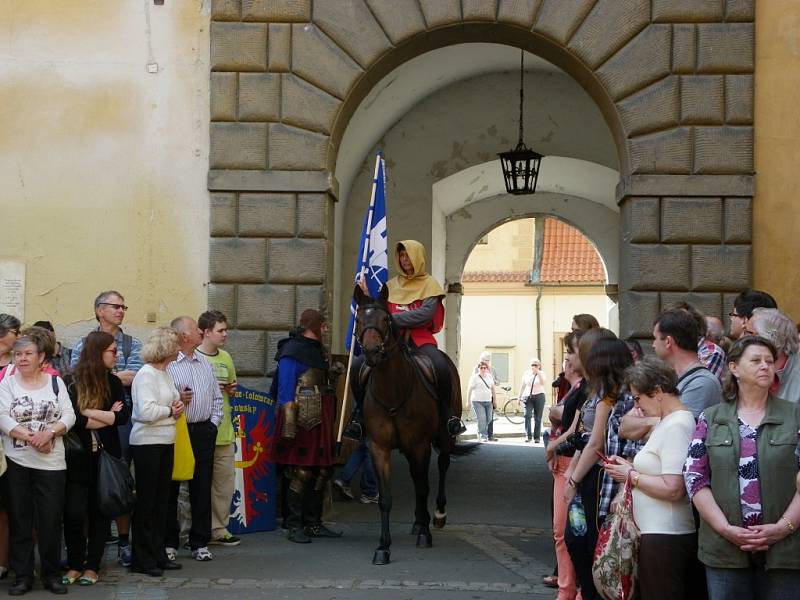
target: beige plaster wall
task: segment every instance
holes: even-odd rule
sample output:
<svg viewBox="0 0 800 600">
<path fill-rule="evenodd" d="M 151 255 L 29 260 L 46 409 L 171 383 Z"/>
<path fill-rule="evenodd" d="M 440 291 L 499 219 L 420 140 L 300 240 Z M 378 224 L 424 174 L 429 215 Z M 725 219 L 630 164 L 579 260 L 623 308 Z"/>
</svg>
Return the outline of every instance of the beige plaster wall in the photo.
<svg viewBox="0 0 800 600">
<path fill-rule="evenodd" d="M 487 234 L 485 244 L 480 243 L 475 246 L 469 256 L 464 267 L 464 272 L 475 271 L 531 271 L 533 265 L 534 247 L 534 235 L 535 219 L 519 219 L 501 225 Z"/>
<path fill-rule="evenodd" d="M 131 330 L 142 333 L 153 326 L 146 318 L 151 312 L 159 324 L 180 313 L 196 314 L 205 308 L 208 273 L 208 194 L 207 190 L 209 98 L 209 0 L 174 0 L 157 7 L 151 2 L 110 2 L 106 0 L 6 0 L 0 13 L 0 132 L 0 178 L 3 228 L 0 237 L 0 259 L 23 260 L 27 265 L 26 320 L 51 319 L 68 341 L 86 331 L 93 298 L 100 289 L 120 289 L 131 308 L 125 320 Z"/>
<path fill-rule="evenodd" d="M 800 4 L 794 0 L 771 0 L 756 3 L 755 138 L 756 197 L 753 208 L 754 243 L 753 248 L 754 287 L 770 292 L 793 319 L 800 320 L 800 274 L 796 259 L 800 250 L 797 234 L 800 227 L 800 210 L 797 205 L 800 194 L 800 117 L 797 110 L 797 91 L 800 87 Z"/>
</svg>

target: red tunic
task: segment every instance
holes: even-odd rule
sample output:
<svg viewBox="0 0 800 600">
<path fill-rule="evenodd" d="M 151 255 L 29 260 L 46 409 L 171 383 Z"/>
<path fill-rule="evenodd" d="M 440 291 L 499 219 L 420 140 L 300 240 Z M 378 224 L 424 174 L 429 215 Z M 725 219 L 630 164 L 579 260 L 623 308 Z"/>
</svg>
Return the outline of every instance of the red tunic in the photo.
<svg viewBox="0 0 800 600">
<path fill-rule="evenodd" d="M 440 298 L 432 321 L 422 326 L 410 330 L 410 336 L 417 347 L 429 344 L 439 347 L 433 334 L 440 332 L 443 327 L 444 323 L 445 312 L 441 297 Z M 422 306 L 423 300 L 417 300 L 407 305 L 401 305 L 390 302 L 388 303 L 389 313 L 394 314 L 416 309 Z"/>
<path fill-rule="evenodd" d="M 298 426 L 296 436 L 292 438 L 284 438 L 280 436 L 283 430 L 284 414 L 282 407 L 277 408 L 274 439 L 268 459 L 275 463 L 298 466 L 332 466 L 334 462 L 333 452 L 335 444 L 334 430 L 335 418 L 335 398 L 329 394 L 322 394 L 322 423 L 308 430 Z"/>
</svg>

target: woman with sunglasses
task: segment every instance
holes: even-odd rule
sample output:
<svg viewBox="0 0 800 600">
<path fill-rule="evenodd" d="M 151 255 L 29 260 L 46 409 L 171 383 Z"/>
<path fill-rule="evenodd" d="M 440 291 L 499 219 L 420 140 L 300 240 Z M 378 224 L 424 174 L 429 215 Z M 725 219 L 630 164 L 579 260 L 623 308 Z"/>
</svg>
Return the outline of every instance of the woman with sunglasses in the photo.
<svg viewBox="0 0 800 600">
<path fill-rule="evenodd" d="M 478 372 L 473 374 L 470 378 L 468 385 L 468 400 L 474 411 L 478 422 L 478 430 L 479 440 L 483 442 L 489 441 L 488 425 L 493 417 L 493 412 L 495 393 L 495 382 L 488 364 L 482 361 L 478 367 Z"/>
<path fill-rule="evenodd" d="M 530 368 L 524 373 L 518 397 L 524 402 L 525 409 L 524 418 L 526 437 L 526 444 L 532 441 L 537 444 L 541 442 L 541 430 L 543 410 L 546 400 L 544 382 L 547 376 L 541 369 L 541 364 L 538 358 L 532 358 L 530 362 Z M 532 416 L 535 422 L 533 433 L 531 429 L 531 422 Z"/>
</svg>

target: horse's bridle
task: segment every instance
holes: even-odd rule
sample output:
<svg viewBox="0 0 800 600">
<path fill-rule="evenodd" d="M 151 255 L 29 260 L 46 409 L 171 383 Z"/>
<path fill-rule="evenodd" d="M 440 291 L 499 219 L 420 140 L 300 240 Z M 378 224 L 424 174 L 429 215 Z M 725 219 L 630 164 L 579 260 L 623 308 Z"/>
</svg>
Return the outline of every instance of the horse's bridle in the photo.
<svg viewBox="0 0 800 600">
<path fill-rule="evenodd" d="M 385 332 L 375 325 L 369 325 L 361 329 L 357 333 L 357 340 L 365 354 L 372 354 L 376 353 L 382 358 L 387 357 L 387 342 L 393 340 L 392 329 L 392 319 L 391 314 L 388 310 L 377 304 L 371 304 L 368 308 L 373 308 L 386 314 L 389 326 Z M 368 351 L 365 347 L 363 341 L 364 335 L 371 330 L 375 331 L 380 339 L 380 343 L 377 349 L 371 349 Z"/>
</svg>

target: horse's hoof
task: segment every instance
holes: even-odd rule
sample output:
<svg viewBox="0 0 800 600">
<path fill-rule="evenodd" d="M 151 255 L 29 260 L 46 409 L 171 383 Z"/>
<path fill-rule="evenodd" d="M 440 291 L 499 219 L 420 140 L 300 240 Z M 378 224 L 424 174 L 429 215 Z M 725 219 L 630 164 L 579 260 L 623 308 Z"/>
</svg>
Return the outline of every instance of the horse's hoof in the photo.
<svg viewBox="0 0 800 600">
<path fill-rule="evenodd" d="M 446 523 L 447 519 L 447 513 L 440 513 L 436 510 L 434 514 L 433 523 L 434 527 L 440 529 L 444 527 Z"/>
<path fill-rule="evenodd" d="M 377 549 L 374 554 L 372 563 L 375 565 L 385 565 L 390 563 L 390 550 Z"/>
<path fill-rule="evenodd" d="M 411 535 L 417 535 L 420 533 L 421 529 L 421 525 L 418 523 L 414 523 L 412 526 L 411 531 Z"/>
<path fill-rule="evenodd" d="M 428 548 L 432 547 L 432 537 L 430 532 L 420 532 L 417 537 L 416 547 L 421 548 Z"/>
</svg>

